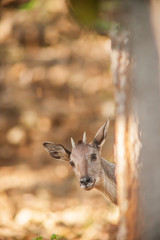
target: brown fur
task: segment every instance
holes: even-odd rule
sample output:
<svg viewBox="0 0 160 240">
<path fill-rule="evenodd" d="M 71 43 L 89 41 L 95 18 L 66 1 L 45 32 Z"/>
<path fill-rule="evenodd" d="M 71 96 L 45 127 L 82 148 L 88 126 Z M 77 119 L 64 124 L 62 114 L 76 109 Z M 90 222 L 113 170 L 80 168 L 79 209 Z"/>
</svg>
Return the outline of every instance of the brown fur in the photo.
<svg viewBox="0 0 160 240">
<path fill-rule="evenodd" d="M 73 169 L 78 180 L 80 181 L 81 178 L 86 177 L 91 177 L 94 184 L 93 188 L 95 188 L 101 192 L 105 197 L 109 197 L 112 201 L 112 202 L 117 203 L 116 188 L 116 187 L 115 164 L 113 164 L 104 159 L 100 157 L 100 150 L 87 143 L 83 143 L 76 145 L 76 147 L 72 149 L 70 160 L 74 162 L 75 166 Z M 90 157 L 92 153 L 94 153 L 98 156 L 95 162 L 91 161 Z"/>
<path fill-rule="evenodd" d="M 109 120 L 99 129 L 93 140 L 89 145 L 86 140 L 86 133 L 83 138 L 83 141 L 79 141 L 77 145 L 75 143 L 73 139 L 71 140 L 73 147 L 71 152 L 59 144 L 49 143 L 44 143 L 44 146 L 50 154 L 54 158 L 62 160 L 69 161 L 82 188 L 86 190 L 90 190 L 94 188 L 98 190 L 106 197 L 110 198 L 112 202 L 116 204 L 117 202 L 116 178 L 115 171 L 115 165 L 109 162 L 101 157 L 101 148 L 105 141 L 107 134 L 109 124 Z"/>
</svg>

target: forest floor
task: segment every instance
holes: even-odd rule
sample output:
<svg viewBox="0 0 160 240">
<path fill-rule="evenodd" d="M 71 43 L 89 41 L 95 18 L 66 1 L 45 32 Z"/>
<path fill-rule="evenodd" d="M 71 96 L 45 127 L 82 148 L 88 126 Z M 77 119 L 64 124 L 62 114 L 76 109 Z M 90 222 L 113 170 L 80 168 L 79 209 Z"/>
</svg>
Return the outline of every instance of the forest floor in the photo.
<svg viewBox="0 0 160 240">
<path fill-rule="evenodd" d="M 0 31 L 0 128 L 1 135 L 0 142 L 0 239 L 6 239 L 31 240 L 37 237 L 43 236 L 45 240 L 50 239 L 52 232 L 70 240 L 111 240 L 115 239 L 119 217 L 119 209 L 94 190 L 87 192 L 81 190 L 70 166 L 65 163 L 53 160 L 43 148 L 42 143 L 48 141 L 60 143 L 70 149 L 70 139 L 71 135 L 77 142 L 82 136 L 83 132 L 86 131 L 90 142 L 99 128 L 110 116 L 111 122 L 108 137 L 103 150 L 103 154 L 109 161 L 113 161 L 114 127 L 114 111 L 113 90 L 110 69 L 110 40 L 103 36 L 99 36 L 94 32 L 87 32 L 80 28 L 70 17 L 64 0 L 53 1 L 49 0 L 40 0 L 34 5 L 21 8 L 7 7 L 1 12 Z"/>
</svg>

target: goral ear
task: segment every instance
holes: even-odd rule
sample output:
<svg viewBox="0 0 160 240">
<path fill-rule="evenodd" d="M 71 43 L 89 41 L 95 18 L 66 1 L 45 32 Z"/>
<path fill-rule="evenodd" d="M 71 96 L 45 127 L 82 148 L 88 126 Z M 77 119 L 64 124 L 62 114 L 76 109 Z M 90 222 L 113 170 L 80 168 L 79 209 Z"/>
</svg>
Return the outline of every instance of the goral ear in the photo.
<svg viewBox="0 0 160 240">
<path fill-rule="evenodd" d="M 65 147 L 60 144 L 56 144 L 51 142 L 44 142 L 43 145 L 48 152 L 49 152 L 52 157 L 60 160 L 69 161 L 71 152 L 65 148 Z"/>
<path fill-rule="evenodd" d="M 108 131 L 110 120 L 108 119 L 106 123 L 99 129 L 94 138 L 92 142 L 91 141 L 91 145 L 96 146 L 94 147 L 100 148 L 102 147 L 106 139 L 106 138 Z"/>
</svg>

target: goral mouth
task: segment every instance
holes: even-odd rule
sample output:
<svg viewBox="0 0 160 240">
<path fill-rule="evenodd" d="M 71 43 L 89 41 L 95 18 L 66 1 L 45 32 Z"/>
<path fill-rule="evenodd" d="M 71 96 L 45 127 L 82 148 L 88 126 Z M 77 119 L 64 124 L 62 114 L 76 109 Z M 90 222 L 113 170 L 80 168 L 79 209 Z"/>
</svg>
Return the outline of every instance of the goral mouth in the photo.
<svg viewBox="0 0 160 240">
<path fill-rule="evenodd" d="M 81 184 L 80 187 L 85 190 L 89 191 L 90 190 L 94 187 L 95 181 L 91 183 L 86 184 L 88 185 Z"/>
</svg>

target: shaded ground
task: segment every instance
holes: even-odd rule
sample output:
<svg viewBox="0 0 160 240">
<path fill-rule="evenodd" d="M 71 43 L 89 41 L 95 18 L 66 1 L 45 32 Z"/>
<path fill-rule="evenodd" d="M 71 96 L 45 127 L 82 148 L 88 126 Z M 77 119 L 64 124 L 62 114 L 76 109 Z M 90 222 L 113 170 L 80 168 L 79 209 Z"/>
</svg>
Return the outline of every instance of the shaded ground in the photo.
<svg viewBox="0 0 160 240">
<path fill-rule="evenodd" d="M 70 136 L 79 141 L 85 129 L 90 140 L 101 125 L 111 116 L 112 121 L 107 142 L 102 153 L 108 160 L 113 161 L 113 152 L 114 132 L 113 128 L 114 114 L 113 92 L 110 74 L 110 60 L 109 55 L 110 41 L 93 33 L 86 33 L 73 22 L 68 14 L 64 1 L 41 0 L 31 10 L 9 9 L 3 9 L 1 14 L 0 31 L 0 107 L 1 111 L 0 118 L 0 129 L 1 133 L 0 144 L 0 211 L 1 215 L 0 222 L 0 239 L 15 239 L 30 239 L 34 237 L 43 236 L 48 240 L 52 233 L 63 235 L 66 239 L 101 240 L 114 239 L 118 220 L 118 209 L 95 191 L 87 192 L 80 189 L 70 167 L 64 163 L 53 160 L 44 150 L 42 144 L 45 140 L 61 143 L 70 149 Z"/>
</svg>

